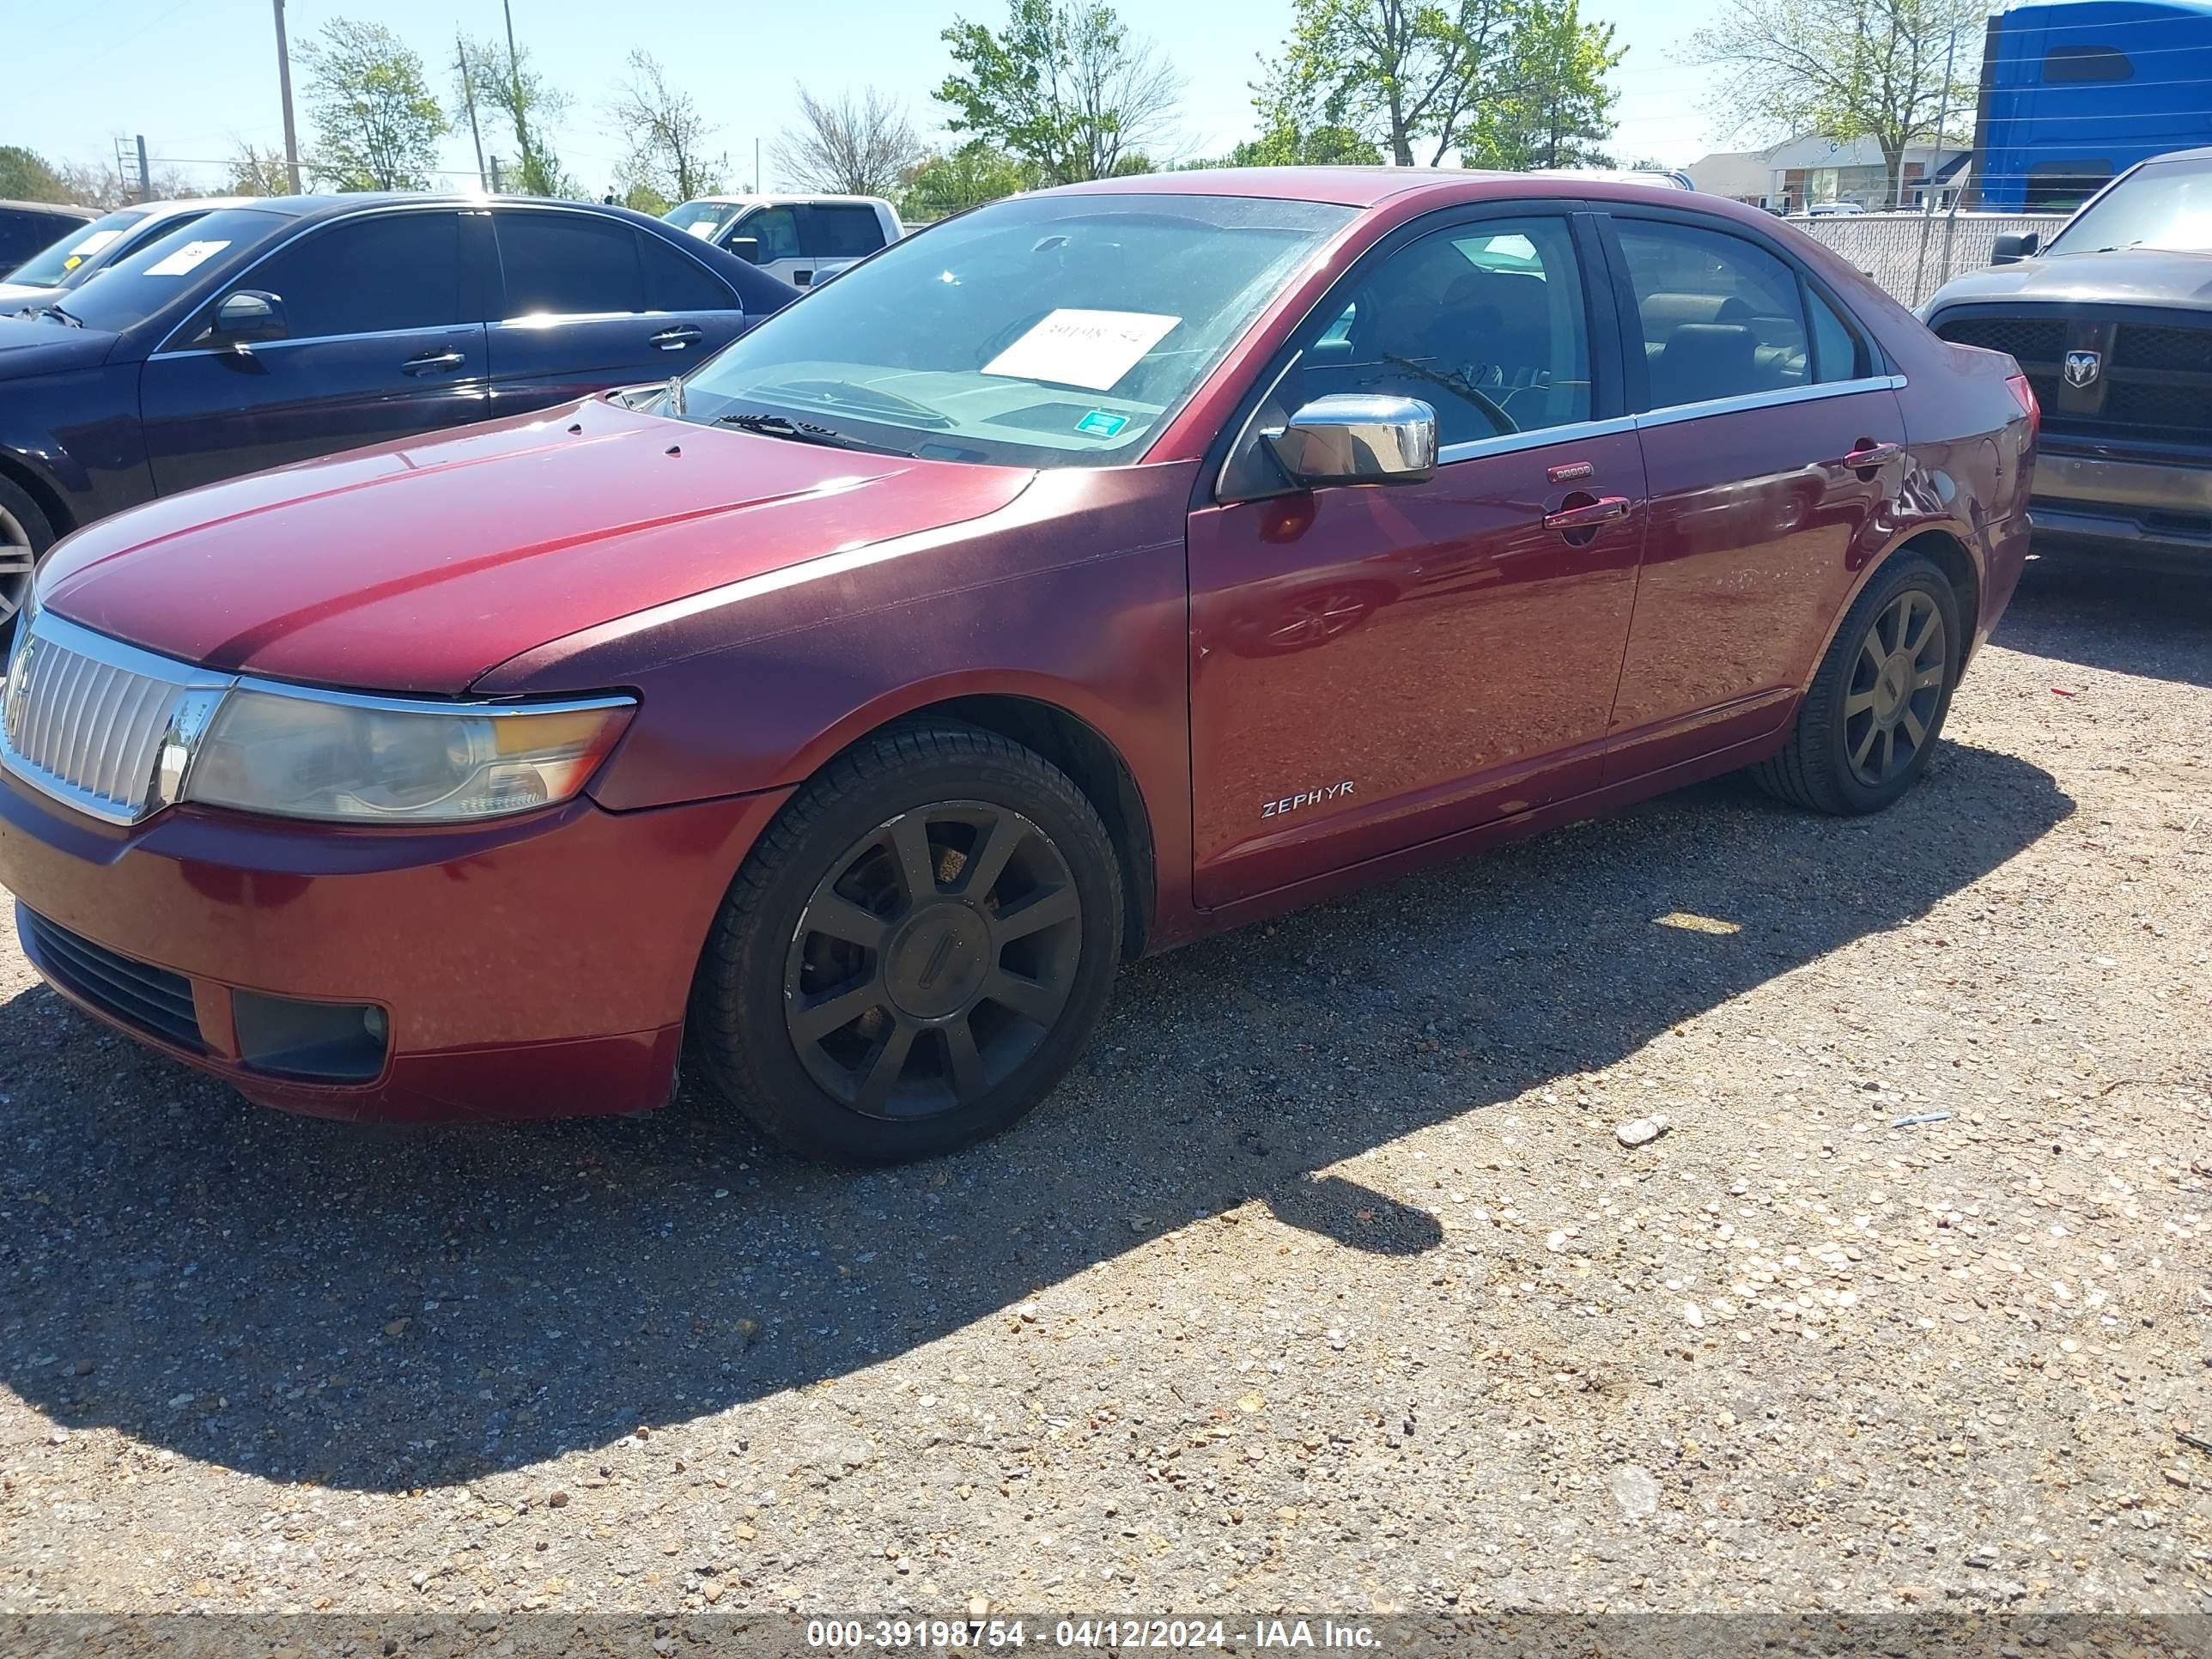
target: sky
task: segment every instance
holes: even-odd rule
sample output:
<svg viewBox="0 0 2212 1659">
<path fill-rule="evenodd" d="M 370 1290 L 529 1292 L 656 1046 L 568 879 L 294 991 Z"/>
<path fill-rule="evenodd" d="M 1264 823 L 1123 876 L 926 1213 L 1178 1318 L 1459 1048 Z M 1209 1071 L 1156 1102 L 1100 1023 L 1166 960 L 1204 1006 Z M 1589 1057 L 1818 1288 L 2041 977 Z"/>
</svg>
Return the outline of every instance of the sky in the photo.
<svg viewBox="0 0 2212 1659">
<path fill-rule="evenodd" d="M 919 132 L 941 137 L 941 109 L 929 95 L 951 68 L 939 33 L 957 16 L 998 24 L 1005 0 L 656 0 L 611 6 L 605 0 L 513 0 L 516 38 L 573 104 L 556 133 L 556 151 L 571 173 L 594 191 L 611 184 L 624 147 L 604 108 L 632 48 L 649 51 L 717 126 L 733 186 L 752 179 L 757 140 L 769 186 L 781 183 L 771 155 L 776 137 L 796 118 L 795 85 L 821 94 L 876 86 L 901 100 Z M 271 0 L 83 0 L 68 9 L 68 27 L 7 30 L 9 94 L 0 111 L 0 143 L 24 144 L 56 162 L 111 156 L 116 137 L 143 134 L 155 166 L 175 165 L 209 185 L 220 182 L 220 164 L 245 142 L 282 149 Z M 1186 77 L 1172 159 L 1222 154 L 1253 132 L 1249 88 L 1260 52 L 1274 51 L 1288 27 L 1291 0 L 1113 0 L 1128 29 L 1158 44 Z M 1721 9 L 1721 0 L 1583 0 L 1584 19 L 1613 22 L 1629 54 L 1617 73 L 1619 129 L 1610 144 L 1623 161 L 1648 156 L 1680 166 L 1734 141 L 1702 108 L 1705 73 L 1679 61 L 1680 43 Z M 503 28 L 499 0 L 288 0 L 286 15 L 295 48 L 336 15 L 383 21 L 425 58 L 435 91 L 449 103 L 454 28 L 496 38 Z M 465 125 L 443 141 L 440 163 L 454 187 L 473 180 L 475 160 Z M 486 131 L 487 149 L 511 153 L 513 143 Z M 302 100 L 300 142 L 313 137 Z"/>
</svg>

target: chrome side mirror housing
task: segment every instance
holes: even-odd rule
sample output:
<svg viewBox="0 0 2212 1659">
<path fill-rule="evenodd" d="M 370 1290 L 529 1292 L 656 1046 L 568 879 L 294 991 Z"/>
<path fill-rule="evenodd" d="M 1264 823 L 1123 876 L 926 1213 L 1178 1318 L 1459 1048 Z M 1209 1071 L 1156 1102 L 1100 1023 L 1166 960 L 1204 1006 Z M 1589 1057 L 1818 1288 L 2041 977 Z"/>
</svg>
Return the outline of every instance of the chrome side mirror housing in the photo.
<svg viewBox="0 0 2212 1659">
<path fill-rule="evenodd" d="M 1292 479 L 1308 488 L 1334 485 L 1420 483 L 1434 477 L 1437 452 L 1437 416 L 1427 402 L 1394 395 L 1334 394 L 1312 400 L 1298 409 L 1283 428 L 1264 434 L 1272 452 Z"/>
</svg>

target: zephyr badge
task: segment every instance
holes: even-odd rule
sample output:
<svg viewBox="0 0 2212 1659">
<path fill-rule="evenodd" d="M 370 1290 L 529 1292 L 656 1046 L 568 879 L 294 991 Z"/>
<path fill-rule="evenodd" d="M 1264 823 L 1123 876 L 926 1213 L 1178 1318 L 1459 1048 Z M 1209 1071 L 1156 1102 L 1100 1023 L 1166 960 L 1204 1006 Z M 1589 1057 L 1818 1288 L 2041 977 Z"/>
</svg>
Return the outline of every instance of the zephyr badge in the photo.
<svg viewBox="0 0 2212 1659">
<path fill-rule="evenodd" d="M 2101 364 L 2100 353 L 2092 350 L 2075 350 L 2066 353 L 2063 362 L 2063 374 L 2068 384 L 2077 388 L 2085 388 L 2094 384 L 2099 378 Z"/>
</svg>

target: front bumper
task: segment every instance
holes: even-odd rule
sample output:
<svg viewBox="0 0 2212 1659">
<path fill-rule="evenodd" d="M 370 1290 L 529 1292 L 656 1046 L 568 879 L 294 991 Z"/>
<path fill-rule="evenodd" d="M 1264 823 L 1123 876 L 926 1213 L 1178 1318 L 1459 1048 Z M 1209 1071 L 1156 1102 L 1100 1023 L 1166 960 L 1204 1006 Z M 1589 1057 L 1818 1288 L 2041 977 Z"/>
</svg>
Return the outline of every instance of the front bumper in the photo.
<svg viewBox="0 0 2212 1659">
<path fill-rule="evenodd" d="M 643 1111 L 664 1103 L 672 1089 L 686 994 L 709 924 L 738 864 L 787 791 L 616 814 L 583 799 L 524 819 L 462 830 L 361 831 L 178 807 L 125 830 L 70 812 L 0 771 L 0 881 L 42 924 L 24 928 L 26 953 L 62 995 L 137 1039 L 221 1078 L 264 1105 L 339 1118 L 434 1121 Z M 327 1085 L 269 1074 L 244 1058 L 232 1001 L 239 991 L 310 1002 L 372 1005 L 383 1012 L 389 1037 L 381 1074 L 361 1083 Z M 133 966 L 155 969 L 168 1017 L 156 1018 L 118 986 Z"/>
<path fill-rule="evenodd" d="M 2038 543 L 2058 549 L 2193 562 L 2212 562 L 2212 456 L 2193 462 L 2120 457 L 2057 447 L 2047 432 L 2038 451 L 2033 507 Z"/>
</svg>

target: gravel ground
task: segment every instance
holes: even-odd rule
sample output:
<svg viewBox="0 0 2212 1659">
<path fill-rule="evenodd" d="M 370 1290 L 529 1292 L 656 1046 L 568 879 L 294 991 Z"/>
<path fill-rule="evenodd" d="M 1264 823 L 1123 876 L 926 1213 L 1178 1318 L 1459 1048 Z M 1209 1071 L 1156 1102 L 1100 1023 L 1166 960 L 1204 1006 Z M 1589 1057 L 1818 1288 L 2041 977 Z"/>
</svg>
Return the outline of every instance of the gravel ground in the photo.
<svg viewBox="0 0 2212 1659">
<path fill-rule="evenodd" d="M 656 1118 L 425 1134 L 369 1131 L 265 1113 L 75 1016 L 0 949 L 0 1610 L 804 1611 L 1960 1608 L 2212 1612 L 2212 588 L 2035 569 L 1958 702 L 1937 769 L 1899 809 L 1869 822 L 1802 817 L 1728 781 L 1132 968 L 1077 1078 L 1022 1130 L 955 1159 L 857 1177 L 799 1165 L 691 1093 Z M 1614 1126 L 1656 1111 L 1672 1131 L 1631 1151 Z"/>
</svg>

